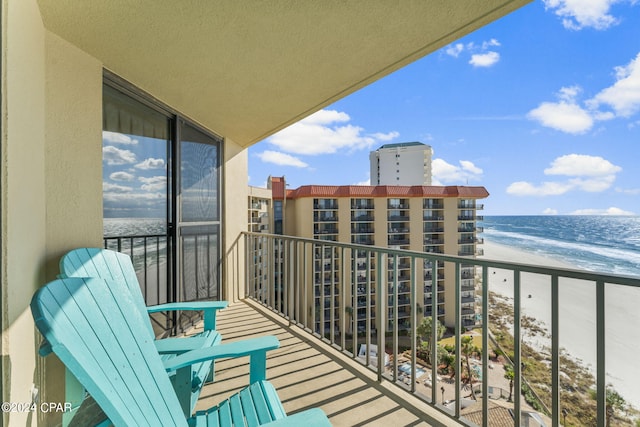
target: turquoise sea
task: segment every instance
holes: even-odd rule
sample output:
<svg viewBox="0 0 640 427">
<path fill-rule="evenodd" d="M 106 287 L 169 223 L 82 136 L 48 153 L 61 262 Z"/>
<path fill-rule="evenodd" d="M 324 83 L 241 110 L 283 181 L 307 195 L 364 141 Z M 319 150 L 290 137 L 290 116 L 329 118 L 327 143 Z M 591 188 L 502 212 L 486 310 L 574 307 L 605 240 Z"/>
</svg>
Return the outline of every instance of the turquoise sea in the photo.
<svg viewBox="0 0 640 427">
<path fill-rule="evenodd" d="M 540 255 L 550 256 L 585 270 L 601 273 L 640 277 L 640 216 L 487 216 L 479 225 L 484 227 L 483 237 L 488 241 L 514 247 Z"/>
</svg>

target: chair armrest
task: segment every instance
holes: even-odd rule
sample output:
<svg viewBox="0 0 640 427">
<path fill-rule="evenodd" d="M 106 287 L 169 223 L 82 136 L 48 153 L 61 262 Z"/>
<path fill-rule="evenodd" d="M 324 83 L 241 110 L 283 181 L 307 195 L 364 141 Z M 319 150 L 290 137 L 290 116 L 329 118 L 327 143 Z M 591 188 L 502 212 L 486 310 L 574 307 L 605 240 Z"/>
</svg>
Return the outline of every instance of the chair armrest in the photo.
<svg viewBox="0 0 640 427">
<path fill-rule="evenodd" d="M 147 312 L 152 313 L 164 311 L 204 311 L 204 330 L 215 330 L 216 322 L 216 315 L 218 310 L 228 307 L 228 301 L 195 301 L 193 302 L 181 302 L 161 304 L 147 307 Z"/>
<path fill-rule="evenodd" d="M 208 342 L 207 337 L 174 337 L 170 338 L 166 338 L 157 340 L 154 343 L 159 354 L 165 353 L 180 354 L 190 351 L 203 348 Z"/>
<path fill-rule="evenodd" d="M 39 354 L 41 357 L 45 357 L 52 353 L 53 351 L 52 347 L 49 341 L 48 341 L 45 337 L 39 347 Z"/>
<path fill-rule="evenodd" d="M 279 340 L 274 336 L 264 336 L 266 337 L 253 338 L 225 344 L 221 344 L 211 347 L 203 348 L 194 350 L 184 353 L 164 362 L 165 369 L 169 372 L 175 371 L 185 367 L 189 367 L 193 364 L 209 360 L 214 360 L 224 358 L 233 358 L 246 356 L 250 357 L 250 383 L 266 379 L 266 352 L 275 349 L 279 348 Z"/>
<path fill-rule="evenodd" d="M 331 427 L 332 425 L 324 412 L 319 408 L 315 408 L 308 410 L 291 415 L 287 415 L 285 418 L 270 422 L 271 423 L 264 424 L 264 427 L 296 427 L 300 426 L 319 427 Z"/>
</svg>

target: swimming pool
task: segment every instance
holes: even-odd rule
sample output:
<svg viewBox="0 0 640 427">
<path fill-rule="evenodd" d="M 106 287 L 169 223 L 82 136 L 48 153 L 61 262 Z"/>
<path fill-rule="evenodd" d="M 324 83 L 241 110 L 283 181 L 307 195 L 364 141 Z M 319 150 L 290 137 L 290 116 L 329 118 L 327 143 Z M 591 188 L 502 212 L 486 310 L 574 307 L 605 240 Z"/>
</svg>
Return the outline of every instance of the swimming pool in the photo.
<svg viewBox="0 0 640 427">
<path fill-rule="evenodd" d="M 409 363 L 405 363 L 402 365 L 398 367 L 399 371 L 405 374 L 409 375 L 411 370 L 411 364 Z M 426 373 L 427 372 L 423 369 L 417 366 L 416 371 L 416 378 L 418 378 Z"/>
</svg>

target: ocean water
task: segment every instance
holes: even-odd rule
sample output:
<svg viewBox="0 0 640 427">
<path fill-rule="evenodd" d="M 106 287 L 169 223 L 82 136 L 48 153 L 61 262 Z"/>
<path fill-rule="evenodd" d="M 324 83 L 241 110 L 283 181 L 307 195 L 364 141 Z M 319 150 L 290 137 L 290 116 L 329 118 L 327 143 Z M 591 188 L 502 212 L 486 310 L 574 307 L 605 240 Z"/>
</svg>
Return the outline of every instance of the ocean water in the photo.
<svg viewBox="0 0 640 427">
<path fill-rule="evenodd" d="M 166 234 L 166 220 L 161 218 L 103 218 L 103 232 L 105 237 L 141 235 L 145 235 Z"/>
<path fill-rule="evenodd" d="M 479 225 L 484 227 L 484 237 L 489 241 L 518 248 L 544 256 L 550 256 L 585 270 L 601 273 L 640 277 L 640 216 L 487 216 Z"/>
</svg>

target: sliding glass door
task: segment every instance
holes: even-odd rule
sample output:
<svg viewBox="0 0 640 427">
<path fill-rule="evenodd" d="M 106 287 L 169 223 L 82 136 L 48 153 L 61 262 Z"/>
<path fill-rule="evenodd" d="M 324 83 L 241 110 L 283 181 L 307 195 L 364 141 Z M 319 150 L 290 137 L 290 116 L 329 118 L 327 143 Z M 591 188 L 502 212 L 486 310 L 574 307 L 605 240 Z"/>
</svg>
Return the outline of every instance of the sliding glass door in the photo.
<svg viewBox="0 0 640 427">
<path fill-rule="evenodd" d="M 105 247 L 129 254 L 132 258 L 147 305 L 154 305 L 167 302 L 218 299 L 220 282 L 220 213 L 221 209 L 220 172 L 222 139 L 198 127 L 167 107 L 154 102 L 134 89 L 106 79 L 103 91 L 103 203 Z M 176 318 L 156 317 L 157 327 L 165 330 L 175 327 Z"/>
<path fill-rule="evenodd" d="M 220 222 L 219 157 L 220 141 L 202 132 L 191 125 L 181 121 L 180 126 L 178 150 L 179 167 L 178 171 L 177 214 L 176 227 L 179 258 L 179 274 L 178 278 L 181 300 L 186 301 L 209 299 L 218 299 L 219 281 L 220 272 L 219 268 L 220 256 L 219 252 Z"/>
</svg>

